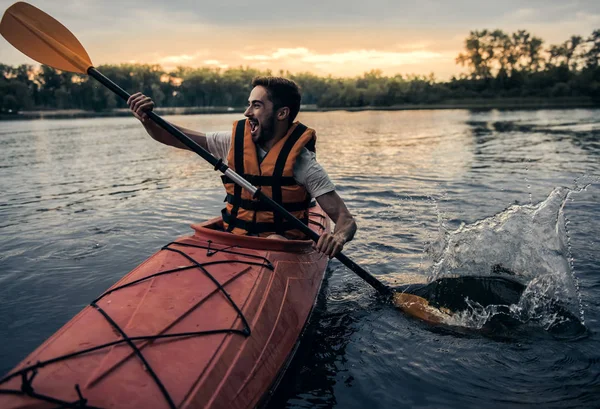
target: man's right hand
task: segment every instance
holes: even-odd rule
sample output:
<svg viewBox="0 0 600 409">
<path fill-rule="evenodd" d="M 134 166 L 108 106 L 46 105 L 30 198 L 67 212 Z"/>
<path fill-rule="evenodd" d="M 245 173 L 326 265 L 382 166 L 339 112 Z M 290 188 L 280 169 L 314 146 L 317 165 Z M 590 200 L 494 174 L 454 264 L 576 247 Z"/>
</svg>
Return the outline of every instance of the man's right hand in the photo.
<svg viewBox="0 0 600 409">
<path fill-rule="evenodd" d="M 140 121 L 150 136 L 157 141 L 167 145 L 182 149 L 190 150 L 190 148 L 153 121 L 149 119 L 148 112 L 152 111 L 154 107 L 154 103 L 150 97 L 139 92 L 130 96 L 127 103 L 134 116 Z M 206 136 L 204 133 L 188 129 L 171 124 L 182 132 L 206 150 L 208 150 Z"/>
<path fill-rule="evenodd" d="M 138 92 L 130 96 L 127 103 L 133 114 L 133 115 L 143 123 L 147 123 L 148 119 L 146 112 L 152 111 L 154 107 L 154 103 L 150 97 L 146 96 L 140 92 Z"/>
</svg>

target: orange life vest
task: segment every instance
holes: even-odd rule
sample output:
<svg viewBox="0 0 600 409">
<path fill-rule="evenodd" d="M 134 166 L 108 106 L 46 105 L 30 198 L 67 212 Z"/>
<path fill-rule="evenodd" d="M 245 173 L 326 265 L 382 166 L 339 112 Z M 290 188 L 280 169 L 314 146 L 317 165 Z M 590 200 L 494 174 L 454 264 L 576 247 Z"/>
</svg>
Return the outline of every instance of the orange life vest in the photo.
<svg viewBox="0 0 600 409">
<path fill-rule="evenodd" d="M 311 198 L 306 189 L 297 183 L 293 176 L 293 169 L 297 159 L 304 147 L 315 152 L 316 132 L 297 121 L 292 125 L 285 136 L 272 147 L 259 164 L 256 147 L 252 139 L 248 120 L 240 120 L 233 123 L 232 141 L 228 156 L 228 166 L 234 171 L 275 201 L 280 204 L 293 215 L 306 223 L 308 222 L 308 209 Z M 295 229 L 279 215 L 273 213 L 268 206 L 253 198 L 250 193 L 234 183 L 226 176 L 221 176 L 226 190 L 226 206 L 222 213 L 224 229 L 235 234 L 267 236 L 274 233 L 296 239 L 305 238 L 303 233 Z"/>
</svg>

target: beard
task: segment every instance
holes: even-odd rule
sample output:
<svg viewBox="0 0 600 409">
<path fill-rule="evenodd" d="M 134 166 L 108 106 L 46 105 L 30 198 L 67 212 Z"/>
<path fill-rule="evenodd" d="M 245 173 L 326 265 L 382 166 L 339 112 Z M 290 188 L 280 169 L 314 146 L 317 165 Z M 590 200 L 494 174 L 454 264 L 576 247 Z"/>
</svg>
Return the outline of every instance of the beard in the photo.
<svg viewBox="0 0 600 409">
<path fill-rule="evenodd" d="M 254 141 L 257 144 L 263 145 L 274 137 L 275 123 L 275 115 L 271 114 L 270 116 L 260 123 L 260 129 L 259 133 Z"/>
</svg>

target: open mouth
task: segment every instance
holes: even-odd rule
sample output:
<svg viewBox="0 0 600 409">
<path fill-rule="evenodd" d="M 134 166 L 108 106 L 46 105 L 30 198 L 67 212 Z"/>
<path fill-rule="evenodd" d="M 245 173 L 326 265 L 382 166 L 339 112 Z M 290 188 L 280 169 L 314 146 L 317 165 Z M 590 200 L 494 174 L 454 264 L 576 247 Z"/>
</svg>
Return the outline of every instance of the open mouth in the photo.
<svg viewBox="0 0 600 409">
<path fill-rule="evenodd" d="M 255 134 L 257 132 L 258 128 L 258 121 L 254 120 L 249 120 L 250 129 L 252 134 Z"/>
</svg>

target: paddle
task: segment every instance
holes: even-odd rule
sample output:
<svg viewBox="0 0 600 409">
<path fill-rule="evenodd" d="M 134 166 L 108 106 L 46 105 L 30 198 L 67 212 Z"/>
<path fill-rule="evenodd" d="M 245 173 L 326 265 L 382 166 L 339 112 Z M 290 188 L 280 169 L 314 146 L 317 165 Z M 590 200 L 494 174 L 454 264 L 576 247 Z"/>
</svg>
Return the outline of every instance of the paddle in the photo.
<svg viewBox="0 0 600 409">
<path fill-rule="evenodd" d="M 94 68 L 90 58 L 84 48 L 74 35 L 57 20 L 35 7 L 24 2 L 17 2 L 7 9 L 0 23 L 0 34 L 17 49 L 38 62 L 61 70 L 89 75 L 97 80 L 124 100 L 128 101 L 129 94 Z M 240 186 L 247 190 L 257 199 L 263 202 L 314 241 L 318 242 L 320 236 L 277 203 L 232 170 L 220 160 L 216 158 L 182 132 L 150 110 L 147 116 L 212 165 Z M 427 301 L 421 298 L 407 294 L 396 294 L 388 287 L 343 254 L 341 252 L 335 257 L 351 270 L 382 294 L 393 299 L 402 310 L 407 301 L 415 305 Z"/>
</svg>

